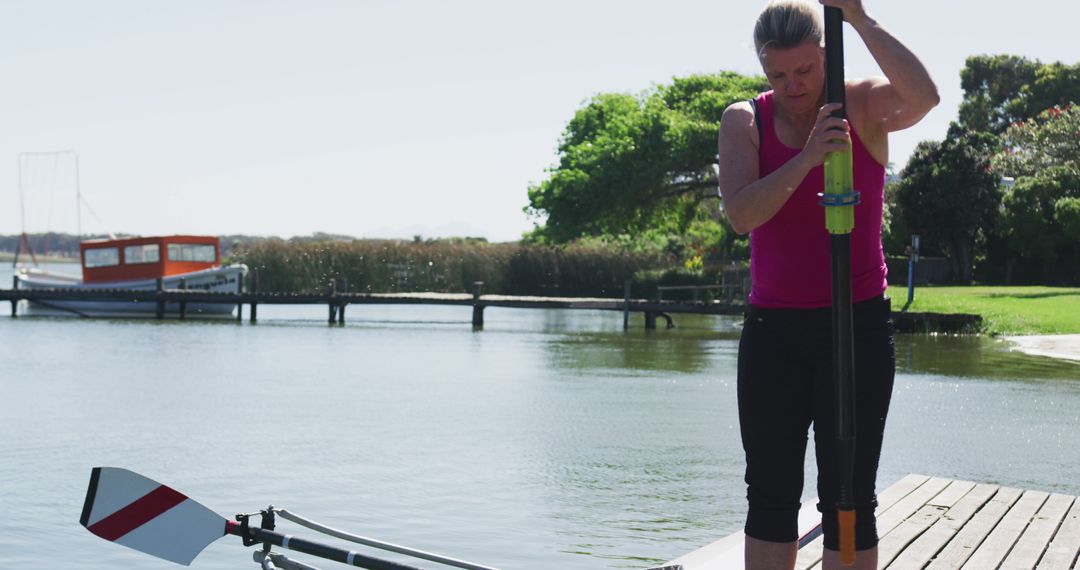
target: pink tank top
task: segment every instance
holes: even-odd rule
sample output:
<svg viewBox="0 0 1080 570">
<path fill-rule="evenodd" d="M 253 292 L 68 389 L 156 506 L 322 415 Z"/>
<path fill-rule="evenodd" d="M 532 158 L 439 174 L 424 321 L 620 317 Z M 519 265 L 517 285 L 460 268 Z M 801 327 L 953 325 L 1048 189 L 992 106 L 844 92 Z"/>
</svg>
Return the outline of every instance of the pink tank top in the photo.
<svg viewBox="0 0 1080 570">
<path fill-rule="evenodd" d="M 780 210 L 770 220 L 750 232 L 752 288 L 749 299 L 750 305 L 766 308 L 817 308 L 831 306 L 831 263 L 829 235 L 825 227 L 825 215 L 818 196 L 824 189 L 824 168 L 820 165 L 811 170 Z M 861 193 L 861 203 L 855 206 L 855 226 L 851 235 L 852 299 L 857 302 L 881 295 L 887 287 L 887 269 L 882 249 L 881 232 L 885 168 L 871 156 L 853 129 L 852 134 L 854 188 Z M 765 177 L 796 156 L 802 150 L 785 146 L 776 135 L 773 118 L 773 91 L 760 94 L 755 100 L 760 129 L 759 176 Z"/>
</svg>

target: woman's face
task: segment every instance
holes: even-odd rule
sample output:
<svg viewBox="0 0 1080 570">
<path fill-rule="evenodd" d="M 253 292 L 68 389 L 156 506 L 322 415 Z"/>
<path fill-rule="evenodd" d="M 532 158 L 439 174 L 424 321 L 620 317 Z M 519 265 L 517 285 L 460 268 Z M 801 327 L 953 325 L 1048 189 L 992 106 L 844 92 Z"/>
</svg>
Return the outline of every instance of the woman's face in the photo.
<svg viewBox="0 0 1080 570">
<path fill-rule="evenodd" d="M 768 81 L 774 92 L 774 102 L 791 113 L 801 113 L 815 111 L 821 106 L 825 80 L 824 67 L 824 49 L 813 42 L 805 42 L 795 47 L 787 49 L 765 47 L 760 54 L 760 61 Z"/>
</svg>

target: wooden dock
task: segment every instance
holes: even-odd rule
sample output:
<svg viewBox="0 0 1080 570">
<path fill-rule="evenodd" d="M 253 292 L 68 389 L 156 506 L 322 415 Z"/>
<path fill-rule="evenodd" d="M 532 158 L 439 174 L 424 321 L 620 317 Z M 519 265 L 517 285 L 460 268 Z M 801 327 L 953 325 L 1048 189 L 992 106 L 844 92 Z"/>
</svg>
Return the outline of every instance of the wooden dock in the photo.
<svg viewBox="0 0 1080 570">
<path fill-rule="evenodd" d="M 156 316 L 163 319 L 167 313 L 176 313 L 183 319 L 186 315 L 185 306 L 190 303 L 211 303 L 237 305 L 236 319 L 242 319 L 242 305 L 249 305 L 249 319 L 256 322 L 258 305 L 321 305 L 328 308 L 329 323 L 344 324 L 345 308 L 350 305 L 393 304 L 421 304 L 472 307 L 472 326 L 482 328 L 484 308 L 491 307 L 537 309 L 577 309 L 621 311 L 624 315 L 624 326 L 629 327 L 629 313 L 644 313 L 645 329 L 656 328 L 657 318 L 665 320 L 668 328 L 674 327 L 673 314 L 742 315 L 746 307 L 742 303 L 604 298 L 583 298 L 483 295 L 479 284 L 473 293 L 365 293 L 337 292 L 332 282 L 323 293 L 287 293 L 252 291 L 218 292 L 184 289 L 133 290 L 127 289 L 0 289 L 0 301 L 10 301 L 13 316 L 18 316 L 17 306 L 20 300 L 45 304 L 61 301 L 95 301 L 140 302 L 156 307 Z"/>
<path fill-rule="evenodd" d="M 182 319 L 187 317 L 186 306 L 191 303 L 231 304 L 237 307 L 235 314 L 237 320 L 242 320 L 243 306 L 247 304 L 250 322 L 257 322 L 257 306 L 266 304 L 291 305 L 321 305 L 328 308 L 328 323 L 345 324 L 345 308 L 350 305 L 381 304 L 425 304 L 466 306 L 472 308 L 472 325 L 482 329 L 484 309 L 488 307 L 535 309 L 578 309 L 622 311 L 624 328 L 628 329 L 630 313 L 643 313 L 645 329 L 656 329 L 657 319 L 664 319 L 667 329 L 676 326 L 672 314 L 743 315 L 747 305 L 726 286 L 662 287 L 660 291 L 683 289 L 723 289 L 722 300 L 700 300 L 631 299 L 628 286 L 624 298 L 553 297 L 493 295 L 482 295 L 483 283 L 477 282 L 472 293 L 369 293 L 339 292 L 332 280 L 323 292 L 289 293 L 258 291 L 256 277 L 250 291 L 214 292 L 191 289 L 164 289 L 159 281 L 158 290 L 104 289 L 27 289 L 16 286 L 10 289 L 0 289 L 0 301 L 10 301 L 12 317 L 18 316 L 18 303 L 22 300 L 48 305 L 61 301 L 96 301 L 137 302 L 155 305 L 157 318 L 165 318 L 167 314 L 176 314 Z M 978 331 L 982 319 L 977 315 L 894 312 L 892 316 L 898 332 L 939 332 L 960 333 Z"/>
<path fill-rule="evenodd" d="M 1080 551 L 1080 497 L 919 475 L 909 475 L 880 493 L 877 517 L 879 537 L 879 568 L 893 570 L 966 570 L 1005 569 L 1066 570 L 1077 568 Z M 656 570 L 743 570 L 743 535 L 741 531 L 670 562 Z M 821 570 L 822 538 L 818 536 L 799 550 L 796 570 Z M 814 502 L 810 500 L 800 512 L 800 528 L 807 518 L 819 517 Z"/>
</svg>

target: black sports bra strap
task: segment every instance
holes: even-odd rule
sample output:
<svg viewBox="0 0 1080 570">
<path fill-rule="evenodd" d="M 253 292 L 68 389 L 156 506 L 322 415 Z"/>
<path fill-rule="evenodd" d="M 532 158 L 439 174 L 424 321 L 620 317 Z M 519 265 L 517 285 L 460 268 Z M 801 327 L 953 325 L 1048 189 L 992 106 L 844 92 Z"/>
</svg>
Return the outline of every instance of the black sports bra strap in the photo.
<svg viewBox="0 0 1080 570">
<path fill-rule="evenodd" d="M 756 98 L 748 100 L 750 104 L 753 109 L 754 115 L 754 120 L 759 136 L 759 144 L 761 144 L 762 138 L 762 126 L 759 107 L 758 106 Z"/>
</svg>

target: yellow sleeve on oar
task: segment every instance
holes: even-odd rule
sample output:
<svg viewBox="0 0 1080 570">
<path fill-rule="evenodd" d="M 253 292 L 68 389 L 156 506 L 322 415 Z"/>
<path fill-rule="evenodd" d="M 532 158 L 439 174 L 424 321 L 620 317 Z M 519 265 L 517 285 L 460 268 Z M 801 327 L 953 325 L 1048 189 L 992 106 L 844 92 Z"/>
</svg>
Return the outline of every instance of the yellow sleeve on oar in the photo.
<svg viewBox="0 0 1080 570">
<path fill-rule="evenodd" d="M 858 193 L 853 190 L 853 172 L 851 146 L 849 141 L 847 150 L 828 153 L 824 162 L 825 176 L 825 186 L 822 204 L 826 206 L 825 210 L 827 231 L 831 234 L 850 234 L 854 227 L 854 205 L 858 203 Z"/>
</svg>

